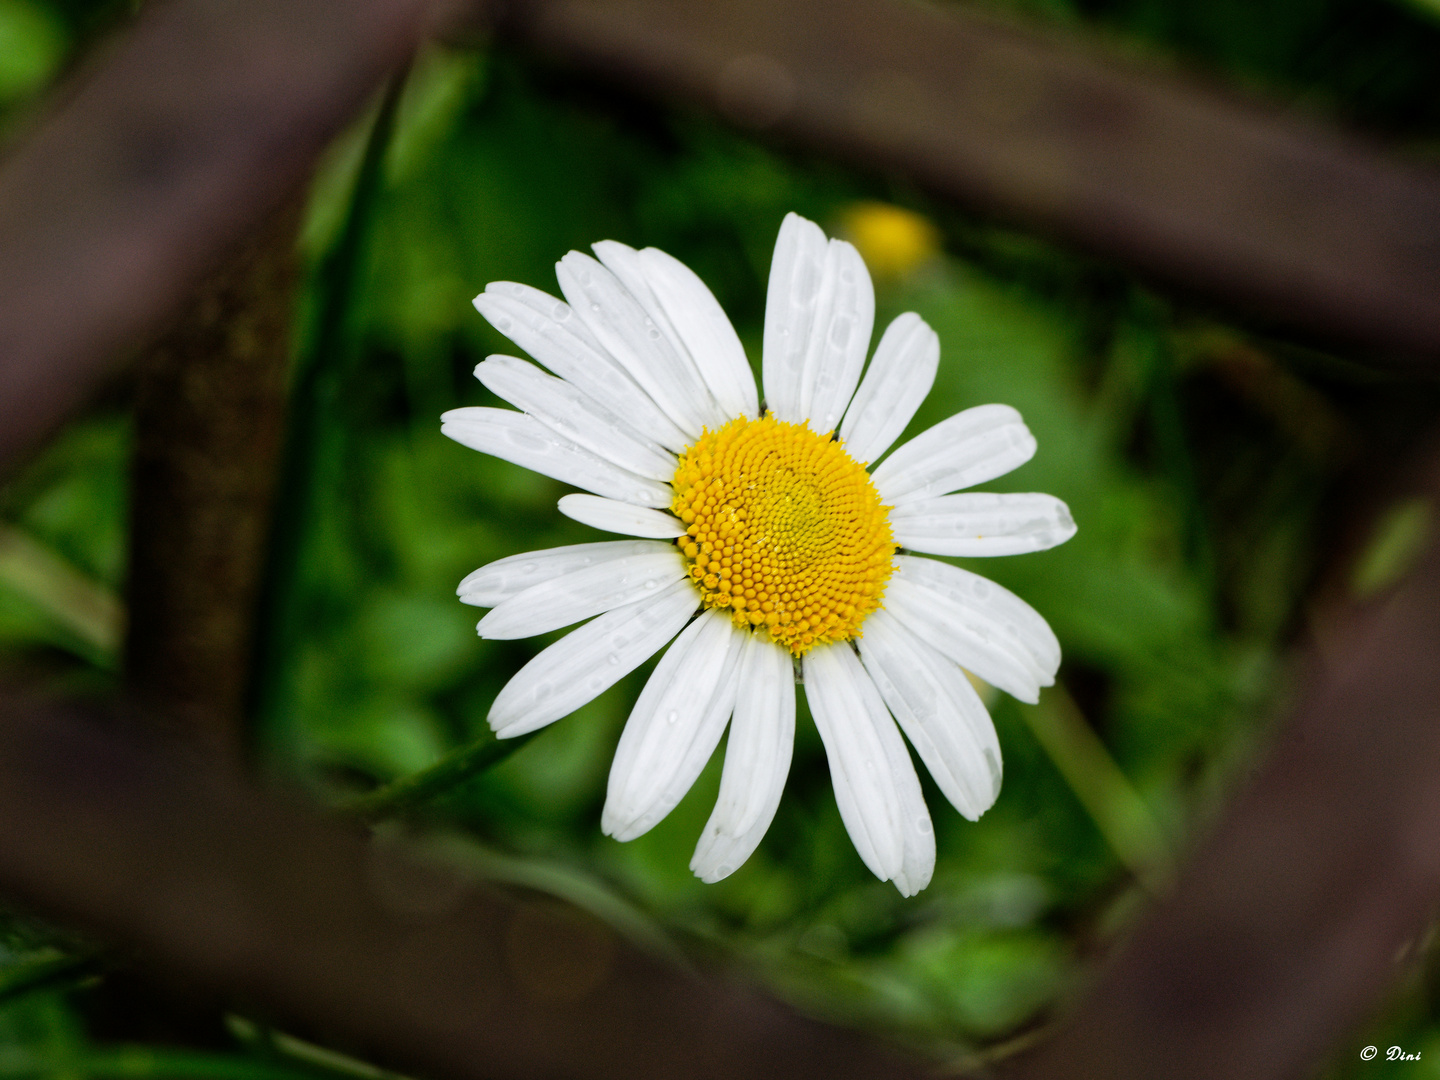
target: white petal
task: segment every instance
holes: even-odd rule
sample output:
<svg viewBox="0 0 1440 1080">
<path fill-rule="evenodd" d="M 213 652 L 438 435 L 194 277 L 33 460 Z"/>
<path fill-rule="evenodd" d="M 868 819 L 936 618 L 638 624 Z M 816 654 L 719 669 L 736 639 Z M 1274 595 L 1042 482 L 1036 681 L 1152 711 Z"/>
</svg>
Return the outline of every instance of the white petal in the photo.
<svg viewBox="0 0 1440 1080">
<path fill-rule="evenodd" d="M 824 270 L 827 248 L 825 236 L 818 226 L 791 212 L 782 222 L 773 256 L 767 291 L 763 345 L 762 370 L 766 406 L 782 421 L 801 424 L 805 418 L 801 401 L 804 366 Z"/>
<path fill-rule="evenodd" d="M 530 416 L 509 410 L 480 407 L 467 407 L 442 413 L 442 433 L 464 445 L 603 496 L 643 506 L 666 507 L 674 497 L 669 485 L 639 476 L 615 465 L 556 433 Z"/>
<path fill-rule="evenodd" d="M 646 541 L 647 551 L 599 562 L 536 585 L 494 607 L 476 626 L 480 636 L 489 639 L 515 639 L 533 636 L 566 626 L 609 610 L 657 595 L 666 587 L 686 576 L 685 561 L 673 545 L 657 541 Z"/>
<path fill-rule="evenodd" d="M 727 412 L 720 406 L 702 372 L 698 360 L 691 352 L 654 290 L 642 262 L 641 253 L 623 243 L 608 240 L 595 243 L 592 247 L 601 264 L 612 272 L 624 288 L 639 304 L 644 313 L 662 333 L 676 357 L 680 358 L 692 385 L 703 387 L 706 400 L 706 425 L 713 429 L 733 418 L 737 414 Z"/>
<path fill-rule="evenodd" d="M 600 262 L 610 270 L 655 323 L 697 382 L 704 385 L 712 403 L 707 425 L 713 429 L 743 413 L 744 397 L 730 393 L 728 401 L 716 393 L 717 384 L 727 390 L 727 337 L 740 351 L 740 361 L 750 382 L 750 398 L 755 399 L 755 380 L 744 357 L 744 349 L 719 303 L 689 267 L 654 247 L 642 253 L 615 240 L 602 240 L 591 245 Z M 694 308 L 693 288 L 697 286 L 710 303 L 708 307 Z M 675 265 L 680 269 L 680 289 L 675 284 Z"/>
<path fill-rule="evenodd" d="M 547 368 L 622 418 L 640 434 L 674 451 L 682 450 L 694 440 L 686 437 L 615 360 L 608 355 L 566 303 L 532 287 L 512 282 L 495 282 L 473 300 L 474 306 L 494 327 Z"/>
<path fill-rule="evenodd" d="M 890 512 L 890 521 L 898 545 L 917 551 L 946 556 L 1002 556 L 1046 550 L 1065 542 L 1076 533 L 1076 526 L 1066 504 L 1051 495 L 1036 493 L 992 493 L 968 492 L 903 504 Z"/>
<path fill-rule="evenodd" d="M 642 267 L 640 253 L 626 244 L 606 239 L 593 244 L 592 249 L 601 264 L 611 271 L 661 331 L 679 356 L 693 364 L 693 360 L 667 313 L 655 295 Z"/>
<path fill-rule="evenodd" d="M 698 843 L 689 868 L 709 884 L 727 877 L 750 857 L 768 829 L 778 807 L 792 758 L 795 721 L 795 700 L 792 662 L 788 651 L 754 634 L 747 634 L 737 674 L 738 688 L 717 802 Z"/>
<path fill-rule="evenodd" d="M 973 822 L 993 804 L 1000 789 L 1002 772 L 999 742 L 987 710 L 964 672 L 905 629 L 889 612 L 881 609 L 868 616 L 859 646 L 861 658 L 890 710 L 944 794 L 961 814 Z"/>
<path fill-rule="evenodd" d="M 967 609 L 898 576 L 887 582 L 884 607 L 914 634 L 929 642 L 946 657 L 1020 700 L 1033 704 L 1038 701 L 1043 678 L 1027 654 L 1010 643 L 988 635 L 983 621 Z"/>
<path fill-rule="evenodd" d="M 886 329 L 857 392 L 848 409 L 840 429 L 847 453 L 858 461 L 867 463 L 877 460 L 900 435 L 932 388 L 938 368 L 940 350 L 939 337 L 918 314 L 910 312 L 898 316 Z"/>
<path fill-rule="evenodd" d="M 881 880 L 893 880 L 903 895 L 912 895 L 929 883 L 935 860 L 933 828 L 908 751 L 876 687 L 847 643 L 816 647 L 806 654 L 803 661 L 806 696 L 825 747 L 841 817 L 863 861 Z"/>
<path fill-rule="evenodd" d="M 497 737 L 506 738 L 521 735 L 547 725 L 585 705 L 652 656 L 683 628 L 699 605 L 695 590 L 688 581 L 679 581 L 655 597 L 604 613 L 543 650 L 521 669 L 498 694 L 487 718 Z"/>
<path fill-rule="evenodd" d="M 818 434 L 837 429 L 859 383 L 873 328 L 875 292 L 862 258 L 850 243 L 832 238 L 827 249 L 820 293 L 810 333 L 801 386 L 801 412 Z"/>
<path fill-rule="evenodd" d="M 677 457 L 658 444 L 633 431 L 621 417 L 566 381 L 546 374 L 537 367 L 517 358 L 495 354 L 475 368 L 474 376 L 498 396 L 530 415 L 552 430 L 594 454 L 640 476 L 664 482 L 671 480 L 678 465 Z"/>
<path fill-rule="evenodd" d="M 703 281 L 686 265 L 659 249 L 647 248 L 639 253 L 640 263 L 648 283 L 727 418 L 759 416 L 758 395 L 754 377 L 738 335 L 718 302 Z"/>
<path fill-rule="evenodd" d="M 1061 646 L 1047 622 L 1034 608 L 1013 593 L 985 577 L 949 564 L 923 557 L 895 556 L 898 576 L 929 589 L 988 621 L 988 632 L 1015 643 L 1031 657 L 1047 681 L 1041 685 L 1050 685 L 1061 661 Z"/>
<path fill-rule="evenodd" d="M 883 606 L 912 632 L 951 660 L 1022 701 L 1036 703 L 1041 687 L 1052 685 L 1059 660 L 1059 644 L 1043 619 L 1015 595 L 980 576 L 928 559 L 896 556 L 897 574 L 887 582 Z"/>
<path fill-rule="evenodd" d="M 557 276 L 562 290 L 579 317 L 607 351 L 693 442 L 706 424 L 714 424 L 720 409 L 690 363 L 677 353 L 661 329 L 613 273 L 591 257 L 572 250 L 557 265 Z"/>
<path fill-rule="evenodd" d="M 483 607 L 492 607 L 538 584 L 601 562 L 644 553 L 651 550 L 651 545 L 645 541 L 627 540 L 571 545 L 510 556 L 485 565 L 468 575 L 457 588 L 457 594 L 464 603 Z"/>
<path fill-rule="evenodd" d="M 633 839 L 648 831 L 671 811 L 693 784 L 716 747 L 736 700 L 738 658 L 747 634 L 734 628 L 728 615 L 711 608 L 694 621 L 666 652 L 640 695 L 622 733 L 612 765 L 602 819 L 602 831 L 621 841 Z"/>
<path fill-rule="evenodd" d="M 687 528 L 680 520 L 661 510 L 651 509 L 590 495 L 574 494 L 562 497 L 558 502 L 560 512 L 570 518 L 604 531 L 626 535 L 656 538 L 674 538 L 685 534 Z"/>
<path fill-rule="evenodd" d="M 1003 405 L 983 405 L 961 412 L 936 425 L 901 446 L 873 471 L 872 478 L 884 502 L 894 505 L 931 498 L 990 480 L 1009 472 L 1032 458 L 1037 442 L 1014 409 Z"/>
</svg>

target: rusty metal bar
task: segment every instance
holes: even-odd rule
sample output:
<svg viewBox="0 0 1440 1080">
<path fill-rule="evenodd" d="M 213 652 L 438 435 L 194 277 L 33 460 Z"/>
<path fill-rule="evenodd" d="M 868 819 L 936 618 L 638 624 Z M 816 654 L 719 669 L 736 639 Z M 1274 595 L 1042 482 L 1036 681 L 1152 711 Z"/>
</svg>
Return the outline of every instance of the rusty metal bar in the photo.
<svg viewBox="0 0 1440 1080">
<path fill-rule="evenodd" d="M 297 239 L 303 204 L 293 197 L 199 289 L 168 333 L 138 364 L 134 459 L 131 474 L 126 678 L 128 694 L 142 705 L 144 717 L 176 735 L 197 738 L 238 759 L 242 753 L 244 696 L 252 657 L 252 631 L 285 414 L 285 387 L 299 274 Z"/>
<path fill-rule="evenodd" d="M 959 7 L 879 0 L 735 0 L 729 3 L 680 4 L 659 0 L 510 0 L 504 25 L 511 36 L 648 93 L 679 95 L 750 127 L 872 167 L 901 172 L 942 197 L 1037 228 L 1272 326 L 1361 346 L 1378 362 L 1433 372 L 1440 353 L 1440 172 L 1384 157 L 1376 149 L 1275 109 L 1103 60 L 1070 44 L 1013 28 Z"/>
<path fill-rule="evenodd" d="M 1215 1077 L 1254 1080 L 1310 1075 L 1309 1068 L 1350 1034 L 1406 969 L 1440 900 L 1440 784 L 1440 542 L 1435 540 L 1403 584 L 1378 602 L 1327 616 L 1325 633 L 1296 680 L 1306 690 L 1258 772 L 1183 872 L 1171 897 L 1151 913 L 1056 1038 L 1014 1073 L 1016 1080 L 1198 1080 Z M 1423 494 L 1440 498 L 1440 455 L 1432 455 Z"/>
<path fill-rule="evenodd" d="M 321 150 L 379 83 L 451 8 L 451 0 L 262 0 L 240 5 L 221 0 L 176 0 L 147 6 L 137 25 L 87 71 L 54 112 L 0 169 L 0 431 L 0 463 L 32 445 L 85 398 L 96 382 L 172 312 L 196 280 L 303 180 Z"/>
<path fill-rule="evenodd" d="M 489 1080 L 559 1077 L 751 1080 L 816 1076 L 844 1080 L 919 1080 L 927 1071 L 853 1032 L 828 1028 L 737 984 L 692 976 L 636 950 L 593 919 L 555 902 L 524 901 L 411 857 L 402 844 L 367 841 L 361 831 L 321 822 L 282 800 L 245 786 L 233 770 L 155 743 L 136 742 L 114 727 L 62 706 L 9 699 L 0 710 L 0 890 L 133 947 L 167 973 L 267 1012 L 295 1031 L 424 1075 Z"/>
</svg>

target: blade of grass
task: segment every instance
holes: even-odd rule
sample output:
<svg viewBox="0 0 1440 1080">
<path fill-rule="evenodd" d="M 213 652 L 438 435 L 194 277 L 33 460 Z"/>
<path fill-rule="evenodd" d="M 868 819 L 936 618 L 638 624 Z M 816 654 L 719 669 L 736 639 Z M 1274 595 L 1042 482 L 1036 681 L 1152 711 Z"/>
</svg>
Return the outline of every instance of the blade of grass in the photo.
<svg viewBox="0 0 1440 1080">
<path fill-rule="evenodd" d="M 52 950 L 19 961 L 0 971 L 0 1006 L 34 992 L 77 984 L 99 976 L 104 971 L 104 955 L 98 951 L 67 953 Z"/>
<path fill-rule="evenodd" d="M 114 592 L 92 579 L 52 550 L 17 528 L 0 523 L 0 579 L 41 607 L 54 620 L 105 656 L 117 656 L 125 621 L 124 606 Z"/>
<path fill-rule="evenodd" d="M 333 458 L 326 441 L 337 438 L 335 416 L 336 400 L 355 353 L 352 302 L 362 268 L 372 211 L 380 193 L 385 155 L 394 133 L 398 106 L 409 69 L 408 65 L 392 77 L 377 110 L 359 167 L 344 224 L 337 241 L 316 270 L 314 320 L 307 348 L 300 355 L 291 394 L 284 457 L 277 495 L 258 617 L 260 630 L 251 680 L 249 713 L 262 726 L 290 697 L 287 674 L 298 643 L 297 592 L 323 459 Z"/>
<path fill-rule="evenodd" d="M 226 1017 L 226 1027 L 235 1038 L 248 1048 L 259 1053 L 292 1059 L 316 1071 L 365 1080 L 408 1080 L 403 1074 L 393 1073 L 370 1063 L 312 1043 L 259 1024 L 247 1018 L 231 1014 Z"/>
<path fill-rule="evenodd" d="M 1056 766 L 1117 856 L 1148 892 L 1157 895 L 1165 893 L 1173 882 L 1175 867 L 1167 840 L 1146 804 L 1100 740 L 1062 683 L 1046 690 L 1039 705 L 1022 705 L 1019 710 L 1033 734 Z"/>
<path fill-rule="evenodd" d="M 1164 305 L 1159 299 L 1137 291 L 1131 302 L 1137 328 L 1143 336 L 1141 345 L 1144 368 L 1145 392 L 1158 466 L 1172 488 L 1182 516 L 1184 550 L 1187 561 L 1209 596 L 1216 590 L 1214 553 L 1202 500 L 1195 462 L 1187 438 L 1175 371 L 1175 357 L 1167 335 L 1168 314 Z"/>
<path fill-rule="evenodd" d="M 457 833 L 445 833 L 427 838 L 421 843 L 421 849 L 462 872 L 484 881 L 521 887 L 554 896 L 587 911 L 637 947 L 688 971 L 693 969 L 687 956 L 656 919 L 615 891 L 613 887 L 589 872 L 557 860 L 514 856 L 491 850 L 471 837 Z"/>
<path fill-rule="evenodd" d="M 341 803 L 338 810 L 371 821 L 405 815 L 457 787 L 481 772 L 506 759 L 528 742 L 537 732 L 502 741 L 489 733 L 455 750 L 427 768 L 400 778 L 375 790 Z"/>
</svg>

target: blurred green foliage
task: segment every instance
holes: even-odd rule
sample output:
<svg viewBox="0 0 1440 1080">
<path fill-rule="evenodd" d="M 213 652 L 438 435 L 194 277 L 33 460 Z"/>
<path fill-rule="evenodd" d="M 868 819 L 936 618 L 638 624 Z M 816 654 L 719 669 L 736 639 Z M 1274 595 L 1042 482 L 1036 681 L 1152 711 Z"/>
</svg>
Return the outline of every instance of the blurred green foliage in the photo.
<svg viewBox="0 0 1440 1080">
<path fill-rule="evenodd" d="M 515 670 L 550 640 L 480 641 L 453 588 L 475 566 L 521 551 L 595 538 L 554 510 L 564 486 L 440 438 L 440 411 L 495 401 L 469 373 L 491 351 L 514 352 L 469 306 L 487 281 L 511 279 L 554 290 L 554 260 L 603 237 L 664 248 L 694 268 L 714 290 L 757 362 L 770 251 L 782 215 L 794 209 L 836 232 L 857 199 L 893 200 L 927 215 L 943 232 L 946 255 L 879 287 L 877 327 L 902 310 L 920 311 L 942 338 L 941 374 L 911 433 L 968 406 L 996 400 L 1019 407 L 1040 442 L 1036 459 L 992 488 L 1051 492 L 1068 501 L 1081 531 L 1057 551 L 969 564 L 1020 594 L 1051 620 L 1065 648 L 1063 699 L 1109 756 L 1058 760 L 1052 715 L 994 699 L 1007 776 L 999 802 L 977 825 L 962 821 L 925 777 L 940 856 L 933 885 L 910 902 L 866 872 L 840 824 L 818 736 L 802 710 L 792 774 L 775 824 L 751 862 L 718 886 L 699 884 L 686 865 L 718 789 L 719 754 L 682 804 L 649 835 L 623 846 L 601 836 L 598 825 L 610 755 L 646 668 L 422 809 L 454 858 L 490 877 L 567 897 L 649 948 L 709 952 L 745 969 L 806 1009 L 963 1059 L 1044 1026 L 1143 899 L 1106 806 L 1140 808 L 1164 859 L 1185 846 L 1235 778 L 1287 688 L 1277 656 L 1305 620 L 1304 595 L 1337 543 L 1333 522 L 1354 477 L 1392 453 L 1434 410 L 1434 396 L 1367 376 L 1330 357 L 1220 324 L 1175 298 L 1159 299 L 1116 269 L 928 200 L 904 184 L 752 141 L 690 111 L 660 107 L 518 56 L 477 46 L 427 49 L 392 96 L 337 142 L 317 181 L 302 243 L 312 274 L 299 306 L 295 429 L 303 433 L 279 511 L 284 571 L 269 583 L 270 656 L 258 674 L 256 744 L 269 770 L 333 803 L 423 769 L 484 738 L 488 704 Z M 1006 8 L 1215 72 L 1288 101 L 1425 147 L 1440 128 L 1440 34 L 1410 9 L 1347 1 L 1010 0 Z M 232 1054 L 113 1041 L 103 971 L 45 967 L 79 947 L 16 921 L 0 949 L 0 1076 L 274 1076 L 347 1070 L 322 1056 L 286 1054 L 284 1042 L 236 1036 Z M 69 427 L 0 491 L 0 523 L 22 532 L 103 591 L 123 586 L 129 428 L 123 387 Z M 102 28 L 126 16 L 126 4 L 0 0 L 0 122 L 28 115 L 38 91 Z M 0 664 L 74 688 L 109 687 L 115 664 L 0 564 Z M 1440 1050 L 1440 995 L 1424 964 L 1380 1023 L 1388 1040 Z M 6 996 L 6 982 L 38 969 L 48 976 Z M 1398 559 L 1387 532 L 1371 562 Z"/>
</svg>

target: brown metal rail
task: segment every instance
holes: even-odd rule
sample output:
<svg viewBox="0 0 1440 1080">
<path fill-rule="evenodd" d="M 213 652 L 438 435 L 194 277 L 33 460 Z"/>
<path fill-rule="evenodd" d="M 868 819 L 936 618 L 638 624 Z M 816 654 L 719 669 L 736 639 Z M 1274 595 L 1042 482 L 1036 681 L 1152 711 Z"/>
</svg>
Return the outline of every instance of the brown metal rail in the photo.
<svg viewBox="0 0 1440 1080">
<path fill-rule="evenodd" d="M 1287 327 L 1424 360 L 1440 356 L 1440 174 L 1383 157 L 1370 147 L 1280 111 L 1104 62 L 1068 44 L 1024 33 L 961 8 L 894 0 L 739 0 L 689 5 L 661 0 L 531 0 L 507 6 L 511 32 L 541 49 L 646 91 L 681 95 L 739 121 L 860 163 L 900 172 L 939 195 L 1020 221 L 1256 318 Z"/>
</svg>

